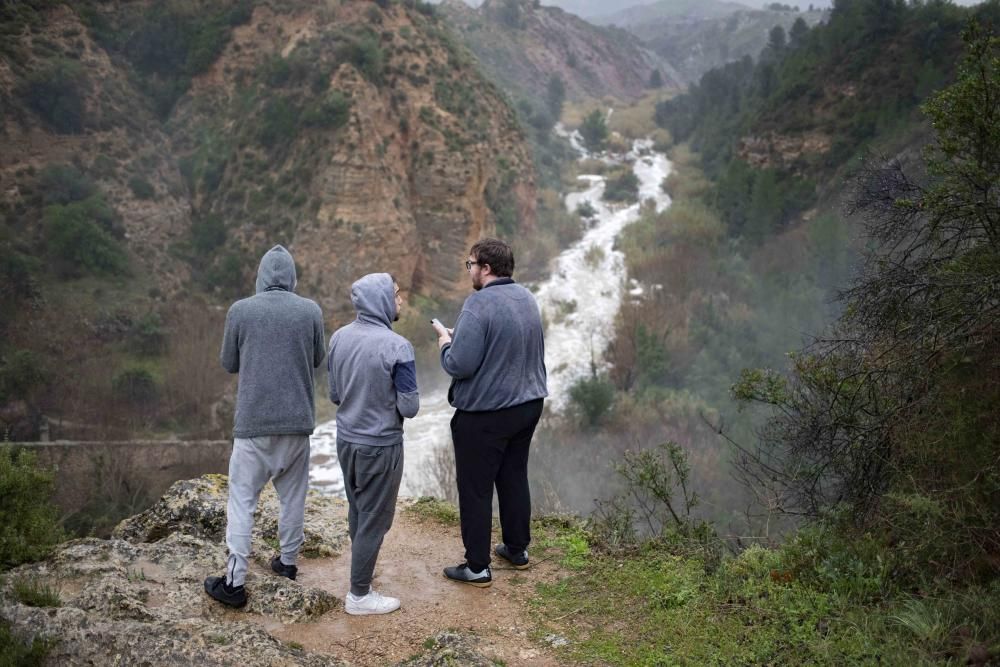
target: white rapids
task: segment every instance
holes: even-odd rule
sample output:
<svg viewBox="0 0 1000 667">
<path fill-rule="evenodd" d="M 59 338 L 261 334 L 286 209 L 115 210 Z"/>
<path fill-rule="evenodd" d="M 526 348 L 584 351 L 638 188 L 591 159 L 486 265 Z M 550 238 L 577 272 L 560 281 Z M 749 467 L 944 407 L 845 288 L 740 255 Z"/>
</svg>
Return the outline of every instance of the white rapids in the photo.
<svg viewBox="0 0 1000 667">
<path fill-rule="evenodd" d="M 529 288 L 535 293 L 547 325 L 545 340 L 550 409 L 560 411 L 566 406 L 573 383 L 590 373 L 592 360 L 600 368 L 604 367 L 603 352 L 612 337 L 614 321 L 623 295 L 625 278 L 624 255 L 614 248 L 616 239 L 624 227 L 639 219 L 641 201 L 652 199 L 658 212 L 670 205 L 670 199 L 661 189 L 661 182 L 670 173 L 671 165 L 664 154 L 652 151 L 652 140 L 636 140 L 627 156 L 601 158 L 606 163 L 630 163 L 639 181 L 639 201 L 629 205 L 609 205 L 601 200 L 605 185 L 603 176 L 585 175 L 578 177 L 588 185 L 585 190 L 566 195 L 565 202 L 568 211 L 575 212 L 581 203 L 588 201 L 596 212 L 585 235 L 556 258 L 550 279 Z M 434 379 L 441 389 L 421 394 L 421 406 L 417 417 L 404 423 L 404 472 L 400 494 L 406 496 L 441 495 L 437 480 L 431 471 L 436 452 L 451 446 L 449 422 L 454 411 L 448 404 L 445 377 L 441 370 L 441 377 Z M 326 493 L 344 496 L 343 481 L 336 453 L 336 423 L 332 421 L 319 425 L 311 439 L 312 459 L 310 473 L 310 486 Z M 569 133 L 557 125 L 556 132 L 567 138 L 582 157 L 589 157 L 577 132 Z M 426 378 L 420 378 L 422 386 L 429 384 Z"/>
</svg>

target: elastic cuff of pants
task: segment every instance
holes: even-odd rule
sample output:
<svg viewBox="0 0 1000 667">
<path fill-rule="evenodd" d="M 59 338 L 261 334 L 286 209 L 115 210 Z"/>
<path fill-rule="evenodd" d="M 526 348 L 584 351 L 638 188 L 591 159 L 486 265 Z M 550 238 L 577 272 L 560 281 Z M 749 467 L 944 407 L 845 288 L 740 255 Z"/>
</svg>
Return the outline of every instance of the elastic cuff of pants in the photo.
<svg viewBox="0 0 1000 667">
<path fill-rule="evenodd" d="M 279 559 L 282 564 L 288 566 L 295 566 L 297 562 L 297 558 L 296 555 L 291 555 L 281 554 Z"/>
<path fill-rule="evenodd" d="M 480 573 L 484 571 L 488 568 L 488 564 L 483 565 L 479 564 L 475 564 L 469 561 L 467 564 L 470 572 L 475 573 Z"/>
<path fill-rule="evenodd" d="M 358 587 L 351 585 L 350 593 L 356 597 L 362 597 L 368 594 L 371 590 L 371 584 L 362 587 Z"/>
</svg>

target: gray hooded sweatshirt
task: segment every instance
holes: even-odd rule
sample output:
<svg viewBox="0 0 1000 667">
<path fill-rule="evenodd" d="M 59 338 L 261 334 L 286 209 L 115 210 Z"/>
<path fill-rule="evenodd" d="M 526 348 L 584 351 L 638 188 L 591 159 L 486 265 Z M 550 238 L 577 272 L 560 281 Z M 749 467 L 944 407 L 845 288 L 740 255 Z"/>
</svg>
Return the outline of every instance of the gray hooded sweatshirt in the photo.
<svg viewBox="0 0 1000 667">
<path fill-rule="evenodd" d="M 292 293 L 297 283 L 293 258 L 283 246 L 277 244 L 263 256 L 258 270 L 255 296 L 238 301 L 231 306 L 227 315 L 221 354 L 221 364 L 229 373 L 239 373 L 233 436 L 243 438 L 268 435 L 310 435 L 315 427 L 313 371 L 323 362 L 325 336 L 321 311 L 317 303 Z"/>
<path fill-rule="evenodd" d="M 509 278 L 498 278 L 467 298 L 454 328 L 453 341 L 441 348 L 441 366 L 453 378 L 449 391 L 449 402 L 457 409 L 473 412 L 494 411 L 523 404 L 547 396 L 547 376 L 544 360 L 544 340 L 539 308 L 532 293 Z"/>
<path fill-rule="evenodd" d="M 351 298 L 357 314 L 356 321 L 337 330 L 331 337 L 328 361 L 329 394 L 331 401 L 339 406 L 336 418 L 338 439 L 354 444 L 386 446 L 402 443 L 403 419 L 415 417 L 419 408 L 419 395 L 416 382 L 414 349 L 406 339 L 392 331 L 391 324 L 397 315 L 392 277 L 386 273 L 365 275 L 352 285 Z"/>
</svg>

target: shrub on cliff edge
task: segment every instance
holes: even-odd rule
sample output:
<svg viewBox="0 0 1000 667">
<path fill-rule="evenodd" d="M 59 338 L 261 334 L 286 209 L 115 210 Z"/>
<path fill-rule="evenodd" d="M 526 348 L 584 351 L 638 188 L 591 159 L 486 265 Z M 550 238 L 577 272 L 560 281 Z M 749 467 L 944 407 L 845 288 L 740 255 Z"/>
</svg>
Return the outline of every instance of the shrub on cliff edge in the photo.
<svg viewBox="0 0 1000 667">
<path fill-rule="evenodd" d="M 53 480 L 51 472 L 40 469 L 32 452 L 7 445 L 0 445 L 0 569 L 5 569 L 26 562 L 43 558 L 53 546 L 61 541 L 64 536 L 58 521 L 57 509 L 51 503 Z"/>
</svg>

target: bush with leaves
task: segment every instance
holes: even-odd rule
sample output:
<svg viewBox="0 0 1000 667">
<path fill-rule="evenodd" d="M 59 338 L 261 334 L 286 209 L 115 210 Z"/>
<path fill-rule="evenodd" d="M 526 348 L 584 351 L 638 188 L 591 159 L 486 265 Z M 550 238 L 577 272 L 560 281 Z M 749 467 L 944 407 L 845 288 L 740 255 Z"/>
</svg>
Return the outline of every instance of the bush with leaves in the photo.
<svg viewBox="0 0 1000 667">
<path fill-rule="evenodd" d="M 605 146 L 609 133 L 604 112 L 599 109 L 595 109 L 585 117 L 579 131 L 588 150 L 596 152 L 602 150 Z"/>
<path fill-rule="evenodd" d="M 606 377 L 599 375 L 595 371 L 588 377 L 578 380 L 570 389 L 570 398 L 588 427 L 593 427 L 600 423 L 612 406 L 614 401 L 614 386 Z"/>
<path fill-rule="evenodd" d="M 68 277 L 75 277 L 85 273 L 115 275 L 125 275 L 128 270 L 128 260 L 125 251 L 117 237 L 119 220 L 113 209 L 105 203 L 101 195 L 94 195 L 84 200 L 64 205 L 53 205 L 46 207 L 44 215 L 50 253 L 57 264 L 57 272 Z"/>
<path fill-rule="evenodd" d="M 50 62 L 28 76 L 20 90 L 21 95 L 30 108 L 37 112 L 55 131 L 64 134 L 78 134 L 83 131 L 85 124 L 85 98 L 87 83 L 83 68 L 80 63 L 60 58 Z"/>
<path fill-rule="evenodd" d="M 946 539 L 933 544 L 933 567 L 948 577 L 980 573 L 1000 547 L 1000 466 L 995 444 L 1000 436 L 996 406 L 1000 398 L 1000 332 L 997 315 L 1000 298 L 1000 40 L 972 21 L 964 36 L 968 47 L 957 81 L 925 104 L 937 137 L 924 155 L 924 176 L 912 165 L 871 159 L 858 179 L 853 208 L 864 220 L 871 248 L 858 281 L 845 294 L 847 308 L 834 337 L 825 338 L 797 357 L 790 379 L 765 371 L 747 371 L 734 391 L 739 399 L 776 406 L 777 412 L 754 447 L 742 447 L 741 469 L 747 481 L 766 494 L 770 506 L 815 516 L 831 506 L 844 505 L 861 525 L 881 524 L 907 549 L 922 544 L 920 522 L 893 521 L 903 498 L 913 507 L 939 508 L 937 521 L 947 521 L 951 529 Z"/>
<path fill-rule="evenodd" d="M 57 511 L 51 503 L 53 484 L 52 473 L 38 468 L 34 454 L 27 450 L 9 445 L 0 445 L 0 570 L 45 557 L 54 545 L 60 542 L 64 536 L 59 524 Z"/>
<path fill-rule="evenodd" d="M 638 198 L 639 180 L 635 173 L 630 169 L 626 169 L 607 179 L 603 196 L 604 200 L 616 202 L 635 202 Z"/>
</svg>

